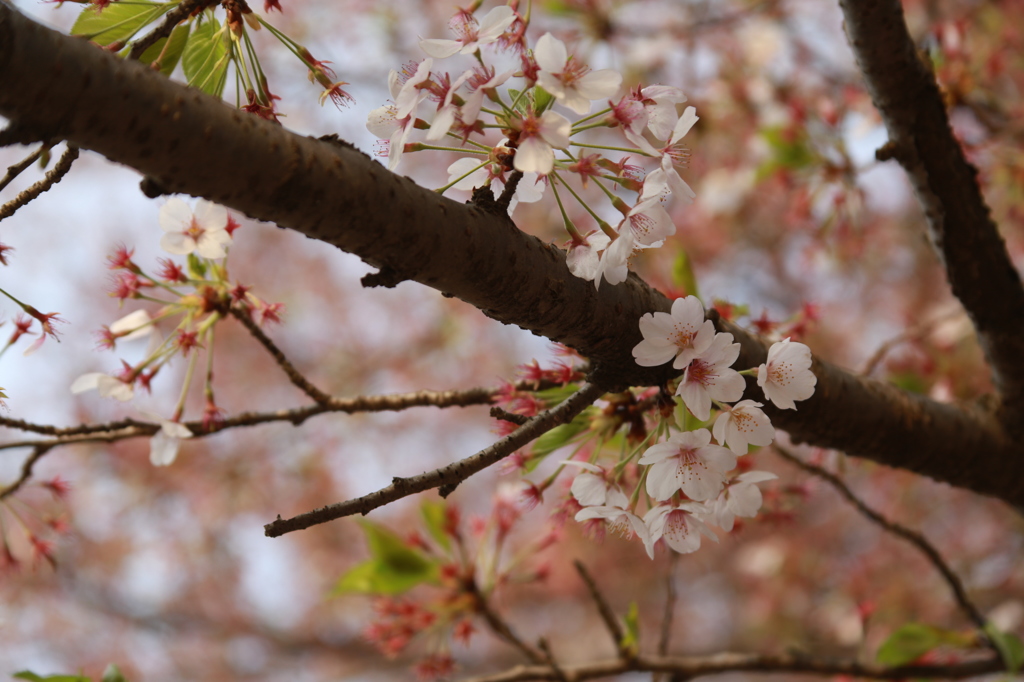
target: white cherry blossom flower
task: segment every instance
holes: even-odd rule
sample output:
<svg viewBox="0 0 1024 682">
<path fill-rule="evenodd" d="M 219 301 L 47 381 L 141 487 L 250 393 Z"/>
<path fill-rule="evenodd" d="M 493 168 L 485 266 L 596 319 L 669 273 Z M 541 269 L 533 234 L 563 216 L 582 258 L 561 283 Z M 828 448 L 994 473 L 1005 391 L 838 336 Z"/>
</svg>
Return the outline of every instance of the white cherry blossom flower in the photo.
<svg viewBox="0 0 1024 682">
<path fill-rule="evenodd" d="M 549 32 L 538 40 L 534 52 L 534 56 L 539 67 L 537 79 L 538 85 L 554 96 L 560 104 L 581 115 L 589 113 L 592 100 L 606 99 L 615 94 L 622 82 L 622 74 L 612 69 L 592 70 L 569 55 L 563 42 L 554 37 Z"/>
<path fill-rule="evenodd" d="M 417 87 L 429 79 L 432 60 L 426 59 L 418 65 L 416 72 L 402 85 L 398 73 L 395 69 L 389 72 L 389 89 L 394 103 L 385 105 L 370 112 L 366 126 L 369 131 L 380 139 L 388 139 L 389 158 L 388 167 L 391 171 L 397 166 L 404 151 L 405 144 L 416 122 L 416 111 L 419 105 L 429 94 L 428 89 Z"/>
<path fill-rule="evenodd" d="M 471 125 L 476 121 L 482 108 L 484 99 L 488 91 L 495 89 L 509 79 L 515 71 L 509 70 L 499 74 L 497 74 L 486 81 L 475 86 L 471 92 L 465 97 L 465 102 L 461 111 L 461 119 L 464 124 Z M 473 87 L 476 79 L 470 79 L 470 83 Z"/>
<path fill-rule="evenodd" d="M 673 368 L 680 369 L 686 367 L 696 356 L 708 349 L 715 335 L 714 323 L 705 320 L 703 306 L 695 296 L 676 299 L 673 303 L 671 313 L 656 312 L 648 313 L 641 317 L 639 325 L 644 338 L 632 351 L 638 365 L 647 367 L 661 365 L 674 358 Z"/>
<path fill-rule="evenodd" d="M 610 244 L 611 240 L 606 234 L 599 230 L 585 236 L 583 242 L 570 244 L 566 258 L 567 265 L 574 276 L 593 282 L 599 273 L 600 255 Z"/>
<path fill-rule="evenodd" d="M 720 444 L 725 444 L 738 455 L 747 455 L 748 445 L 767 446 L 774 440 L 775 430 L 767 416 L 760 408 L 763 404 L 750 400 L 742 400 L 730 408 L 724 407 L 715 422 L 713 429 L 713 435 Z"/>
<path fill-rule="evenodd" d="M 812 361 L 810 349 L 804 344 L 787 339 L 773 344 L 769 350 L 767 363 L 759 366 L 757 382 L 764 392 L 766 397 L 781 409 L 796 409 L 794 401 L 804 400 L 812 396 L 817 379 L 810 369 Z"/>
<path fill-rule="evenodd" d="M 531 114 L 523 119 L 519 139 L 518 147 L 514 162 L 515 169 L 524 172 L 535 172 L 542 175 L 550 174 L 554 164 L 553 148 L 564 148 L 568 146 L 571 123 L 563 116 L 548 109 L 539 118 Z"/>
<path fill-rule="evenodd" d="M 647 175 L 641 194 L 641 200 L 666 196 L 670 193 L 689 203 L 695 199 L 696 195 L 686 182 L 682 180 L 675 168 L 675 164 L 683 164 L 688 158 L 688 152 L 679 142 L 700 118 L 696 116 L 694 107 L 687 107 L 678 119 L 667 144 L 662 149 L 656 149 L 643 137 L 625 129 L 624 133 L 628 139 L 649 155 L 660 159 L 660 167 Z"/>
<path fill-rule="evenodd" d="M 694 431 L 675 433 L 665 442 L 650 446 L 638 463 L 651 466 L 646 479 L 646 491 L 658 501 L 667 500 L 681 489 L 691 500 L 702 501 L 714 498 L 720 490 L 728 472 L 736 467 L 736 455 L 724 447 L 710 444 L 711 434 L 706 428 Z"/>
<path fill-rule="evenodd" d="M 161 208 L 159 214 L 160 227 L 165 232 L 159 244 L 165 251 L 177 255 L 186 255 L 194 252 L 203 258 L 216 259 L 222 258 L 227 254 L 225 249 L 231 242 L 231 237 L 227 230 L 228 222 L 228 215 L 225 207 L 203 200 L 198 200 L 194 213 L 184 201 L 176 197 L 168 200 Z"/>
<path fill-rule="evenodd" d="M 467 70 L 461 75 L 448 87 L 427 133 L 425 139 L 429 141 L 441 140 L 448 132 L 456 119 L 458 108 L 453 102 L 456 91 L 474 74 L 473 70 Z"/>
<path fill-rule="evenodd" d="M 97 390 L 100 396 L 112 398 L 122 402 L 130 401 L 133 397 L 133 386 L 126 382 L 116 377 L 101 373 L 89 373 L 79 376 L 72 384 L 70 389 L 73 394 L 77 394 L 91 390 Z"/>
<path fill-rule="evenodd" d="M 674 234 L 677 229 L 658 198 L 651 199 L 639 201 L 627 214 L 618 228 L 620 233 L 626 229 L 631 230 L 637 243 L 647 246 L 651 246 L 658 242 L 662 242 L 665 238 Z"/>
<path fill-rule="evenodd" d="M 125 341 L 129 341 L 149 336 L 155 331 L 151 318 L 147 311 L 142 309 L 132 312 L 109 325 L 110 332 L 120 340 Z"/>
<path fill-rule="evenodd" d="M 603 519 L 610 529 L 624 538 L 629 538 L 635 534 L 647 545 L 649 536 L 647 527 L 641 518 L 628 511 L 621 506 L 607 504 L 598 506 L 588 506 L 579 511 L 574 517 L 577 522 L 582 522 L 598 518 Z M 628 505 L 628 500 L 624 503 Z"/>
<path fill-rule="evenodd" d="M 706 505 L 689 502 L 685 502 L 676 506 L 668 505 L 659 505 L 649 510 L 643 520 L 648 530 L 648 542 L 644 543 L 649 555 L 653 560 L 653 547 L 659 539 L 664 539 L 670 548 L 680 554 L 691 553 L 700 548 L 702 533 L 715 542 L 720 540 L 696 515 L 708 512 Z"/>
<path fill-rule="evenodd" d="M 476 51 L 480 46 L 496 42 L 515 20 L 515 13 L 509 6 L 504 5 L 492 8 L 479 24 L 471 15 L 456 15 L 456 22 L 452 29 L 460 36 L 457 40 L 427 39 L 420 41 L 420 47 L 431 57 L 442 59 L 458 53 L 470 54 Z"/>
<path fill-rule="evenodd" d="M 703 422 L 709 419 L 712 399 L 722 402 L 735 402 L 741 398 L 745 387 L 745 382 L 742 376 L 730 367 L 737 359 L 740 351 L 740 344 L 732 343 L 733 335 L 726 333 L 720 333 L 715 335 L 709 347 L 690 362 L 676 392 L 683 400 L 686 406 L 695 417 Z"/>
<path fill-rule="evenodd" d="M 738 476 L 725 487 L 715 501 L 713 510 L 708 514 L 702 516 L 703 520 L 712 523 L 727 532 L 732 531 L 735 517 L 754 518 L 762 504 L 762 494 L 756 483 L 779 478 L 774 473 L 760 471 L 748 471 Z"/>
<path fill-rule="evenodd" d="M 180 448 L 181 440 L 189 438 L 193 435 L 189 428 L 178 422 L 160 419 L 161 429 L 151 438 L 150 461 L 153 466 L 166 466 L 172 463 L 176 458 Z"/>
<path fill-rule="evenodd" d="M 565 460 L 561 464 L 578 467 L 585 470 L 574 478 L 570 491 L 573 496 L 583 507 L 596 506 L 611 506 L 625 509 L 629 502 L 628 497 L 617 487 L 610 484 L 602 468 L 591 463 L 571 460 Z"/>
<path fill-rule="evenodd" d="M 656 139 L 661 140 L 668 139 L 678 119 L 675 104 L 687 102 L 687 98 L 679 88 L 662 85 L 652 85 L 642 88 L 641 93 L 644 98 L 644 105 L 647 115 L 647 126 Z"/>
</svg>

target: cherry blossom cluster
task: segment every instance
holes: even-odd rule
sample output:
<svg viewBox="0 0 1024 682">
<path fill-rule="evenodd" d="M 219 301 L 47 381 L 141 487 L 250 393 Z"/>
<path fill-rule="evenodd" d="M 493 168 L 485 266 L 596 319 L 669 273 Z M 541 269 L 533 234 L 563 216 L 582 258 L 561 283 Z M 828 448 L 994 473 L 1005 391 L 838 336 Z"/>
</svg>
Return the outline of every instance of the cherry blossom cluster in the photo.
<svg viewBox="0 0 1024 682">
<path fill-rule="evenodd" d="M 638 365 L 649 367 L 670 363 L 683 373 L 674 392 L 686 408 L 675 421 L 679 430 L 640 453 L 640 449 L 610 470 L 592 462 L 565 462 L 585 470 L 574 478 L 570 492 L 582 508 L 574 515 L 577 521 L 586 522 L 598 519 L 620 533 L 640 538 L 652 558 L 655 544 L 662 538 L 669 547 L 682 554 L 698 550 L 703 536 L 718 541 L 708 524 L 730 532 L 736 517 L 754 517 L 762 503 L 762 494 L 755 484 L 776 478 L 771 472 L 738 470 L 738 458 L 747 454 L 749 446 L 768 446 L 774 439 L 775 429 L 757 401 L 741 400 L 745 386 L 744 374 L 754 375 L 765 396 L 779 409 L 796 409 L 795 402 L 810 398 L 816 384 L 808 346 L 787 339 L 771 345 L 766 363 L 742 373 L 730 368 L 739 356 L 740 346 L 729 333 L 717 333 L 712 322 L 704 319 L 704 307 L 695 296 L 675 300 L 671 313 L 644 314 L 639 323 L 644 339 L 632 350 Z M 645 468 L 629 496 L 624 489 L 624 464 L 638 455 L 637 464 Z M 648 505 L 642 518 L 637 510 L 642 493 Z M 672 427 L 664 421 L 657 433 L 668 433 Z M 711 430 L 712 408 L 717 410 Z"/>
<path fill-rule="evenodd" d="M 137 387 L 149 390 L 153 378 L 177 355 L 187 358 L 189 364 L 178 403 L 171 419 L 154 416 L 162 426 L 151 442 L 150 462 L 158 466 L 169 465 L 176 457 L 182 440 L 194 434 L 181 422 L 185 407 L 185 400 L 199 357 L 197 349 L 206 349 L 207 368 L 204 389 L 206 403 L 203 415 L 204 428 L 215 428 L 222 414 L 215 401 L 212 385 L 212 363 L 215 328 L 231 311 L 239 311 L 261 323 L 280 321 L 282 304 L 265 302 L 253 294 L 250 287 L 229 280 L 226 260 L 233 233 L 238 225 L 224 207 L 202 200 L 198 201 L 194 212 L 182 199 L 172 198 L 160 209 L 159 220 L 163 235 L 159 245 L 170 254 L 188 257 L 184 265 L 166 257 L 158 260 L 160 267 L 156 274 L 148 274 L 133 259 L 134 250 L 120 245 L 107 260 L 114 274 L 110 295 L 123 303 L 127 300 L 149 301 L 160 306 L 154 316 L 147 309 L 138 309 L 98 331 L 100 349 L 115 349 L 118 343 L 148 338 L 150 344 L 144 359 L 133 365 L 122 360 L 122 369 L 114 373 L 88 373 L 78 377 L 70 388 L 76 394 L 95 389 L 101 396 L 124 402 L 133 400 Z M 175 326 L 169 336 L 163 337 L 157 328 Z"/>
<path fill-rule="evenodd" d="M 623 76 L 613 69 L 593 70 L 568 51 L 566 44 L 547 32 L 530 48 L 527 39 L 528 19 L 509 6 L 496 6 L 479 20 L 468 10 L 459 10 L 449 24 L 456 38 L 421 40 L 420 46 L 428 57 L 389 74 L 390 103 L 371 111 L 366 128 L 382 141 L 380 151 L 394 171 L 405 152 L 432 149 L 472 154 L 450 165 L 448 183 L 438 192 L 517 184 L 508 212 L 519 202 L 536 202 L 550 186 L 569 236 L 567 262 L 572 274 L 600 285 L 602 279 L 614 285 L 627 279 L 629 259 L 640 250 L 661 246 L 676 229 L 663 204 L 671 194 L 691 203 L 695 195 L 676 170 L 689 159 L 681 141 L 697 120 L 693 106 L 678 114 L 677 105 L 687 100 L 678 88 L 663 85 L 637 86 L 616 100 Z M 615 209 L 614 227 L 586 202 L 572 180 L 586 188 L 593 183 Z M 581 204 L 598 229 L 582 230 L 570 219 L 562 200 L 566 193 Z M 455 75 L 434 70 L 436 61 L 472 54 L 477 64 Z M 580 142 L 577 135 L 598 128 L 620 132 L 625 139 L 612 145 Z M 493 48 L 513 53 L 517 62 L 505 71 L 489 65 L 484 52 Z M 632 156 L 654 160 L 656 166 L 650 173 L 630 162 Z M 637 194 L 631 204 L 615 194 L 619 189 Z M 427 131 L 422 142 L 409 141 L 416 129 Z M 605 101 L 606 107 L 590 114 L 594 101 Z M 489 131 L 500 131 L 500 142 L 486 136 Z"/>
</svg>

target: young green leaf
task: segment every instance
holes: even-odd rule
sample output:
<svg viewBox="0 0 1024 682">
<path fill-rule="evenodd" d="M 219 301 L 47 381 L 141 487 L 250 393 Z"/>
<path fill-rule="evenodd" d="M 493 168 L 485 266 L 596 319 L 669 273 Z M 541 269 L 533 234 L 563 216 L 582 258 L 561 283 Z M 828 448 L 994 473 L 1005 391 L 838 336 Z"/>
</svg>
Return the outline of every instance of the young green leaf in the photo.
<svg viewBox="0 0 1024 682">
<path fill-rule="evenodd" d="M 222 30 L 220 23 L 209 14 L 205 14 L 205 21 L 194 30 L 184 49 L 181 61 L 188 84 L 198 88 L 209 94 L 220 97 L 226 80 L 227 69 L 230 59 L 230 55 L 225 41 L 229 40 L 225 26 Z"/>
<path fill-rule="evenodd" d="M 152 64 L 156 59 L 161 57 L 159 64 L 159 70 L 166 76 L 170 76 L 176 67 L 188 42 L 190 28 L 190 24 L 183 24 L 176 27 L 168 38 L 161 39 L 148 48 L 140 57 L 139 61 L 146 64 Z"/>
<path fill-rule="evenodd" d="M 445 529 L 447 524 L 446 504 L 440 501 L 426 500 L 421 506 L 420 511 L 428 531 L 432 538 L 442 547 L 446 550 L 450 549 L 450 539 L 448 534 Z"/>
<path fill-rule="evenodd" d="M 881 645 L 876 656 L 878 662 L 886 665 L 897 666 L 908 664 L 942 644 L 958 647 L 968 647 L 972 644 L 973 638 L 962 633 L 917 623 L 909 623 L 899 628 Z"/>
<path fill-rule="evenodd" d="M 985 633 L 996 647 L 1010 674 L 1014 675 L 1019 672 L 1024 664 L 1024 643 L 1014 634 L 1001 631 L 991 623 L 987 623 L 984 629 Z"/>
<path fill-rule="evenodd" d="M 176 2 L 161 3 L 133 1 L 113 2 L 102 9 L 89 5 L 81 12 L 71 30 L 71 35 L 82 36 L 101 45 L 105 45 L 130 39 L 142 28 L 160 17 L 165 13 L 176 6 Z"/>
</svg>

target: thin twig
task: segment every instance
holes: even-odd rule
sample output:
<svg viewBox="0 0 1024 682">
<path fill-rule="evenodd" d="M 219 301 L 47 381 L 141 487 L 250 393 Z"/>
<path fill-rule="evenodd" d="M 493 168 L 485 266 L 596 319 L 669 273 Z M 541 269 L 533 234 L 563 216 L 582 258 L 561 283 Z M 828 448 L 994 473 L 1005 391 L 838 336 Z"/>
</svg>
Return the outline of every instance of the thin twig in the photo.
<svg viewBox="0 0 1024 682">
<path fill-rule="evenodd" d="M 0 491 L 0 501 L 18 491 L 31 476 L 35 463 L 45 455 L 51 448 L 47 446 L 38 446 L 33 451 L 30 457 L 27 458 L 23 464 L 21 473 L 18 479 Z"/>
<path fill-rule="evenodd" d="M 819 466 L 804 461 L 775 443 L 774 448 L 782 457 L 802 469 L 828 482 L 863 515 L 886 531 L 912 544 L 930 561 L 950 587 L 957 603 L 966 614 L 980 629 L 985 630 L 986 620 L 978 608 L 968 597 L 960 579 L 944 560 L 934 546 L 922 535 L 900 524 L 889 520 L 860 500 L 838 476 Z"/>
<path fill-rule="evenodd" d="M 932 332 L 939 323 L 962 314 L 962 310 L 958 306 L 957 310 L 938 316 L 933 319 L 918 324 L 889 339 L 880 345 L 865 364 L 864 368 L 861 373 L 865 376 L 870 376 L 889 352 L 898 345 L 905 342 L 922 339 Z"/>
<path fill-rule="evenodd" d="M 552 671 L 560 682 L 567 682 L 568 679 L 555 658 L 547 639 L 542 637 L 538 642 L 538 647 L 543 652 L 545 660 Z"/>
<path fill-rule="evenodd" d="M 134 60 L 138 60 L 148 48 L 162 38 L 168 37 L 174 28 L 194 11 L 215 3 L 215 0 L 183 0 L 178 6 L 167 13 L 160 25 L 138 40 L 133 42 L 127 58 Z"/>
<path fill-rule="evenodd" d="M 679 555 L 675 552 L 669 552 L 669 564 L 666 571 L 666 598 L 657 651 L 659 655 L 663 656 L 667 655 L 671 634 L 677 597 L 677 591 L 675 587 L 674 574 Z M 659 678 L 656 674 L 655 679 Z"/>
<path fill-rule="evenodd" d="M 480 589 L 476 581 L 472 580 L 467 586 L 470 593 L 475 599 L 477 612 L 481 615 L 495 634 L 500 638 L 517 649 L 533 663 L 543 663 L 546 659 L 543 653 L 532 647 L 515 634 L 511 627 L 491 606 L 486 596 Z"/>
<path fill-rule="evenodd" d="M 47 172 L 44 178 L 20 193 L 13 199 L 0 207 L 0 220 L 10 217 L 20 208 L 27 204 L 49 189 L 63 178 L 70 169 L 72 164 L 79 154 L 79 148 L 69 144 L 54 168 Z"/>
<path fill-rule="evenodd" d="M 0 181 L 0 191 L 6 188 L 13 180 L 42 156 L 44 152 L 50 148 L 50 145 L 42 144 L 38 149 L 30 154 L 25 159 L 8 167 L 6 174 Z"/>
<path fill-rule="evenodd" d="M 235 308 L 231 308 L 230 313 L 243 324 L 246 328 L 267 350 L 286 374 L 291 382 L 317 403 L 321 405 L 326 405 L 331 401 L 331 397 L 315 386 L 302 375 L 287 359 L 283 353 L 249 316 Z"/>
<path fill-rule="evenodd" d="M 586 585 L 590 594 L 598 609 L 600 616 L 613 640 L 617 652 L 622 659 L 628 659 L 634 656 L 625 644 L 625 636 L 618 619 L 601 593 L 596 583 L 582 562 L 574 559 L 574 567 Z"/>
<path fill-rule="evenodd" d="M 570 421 L 606 392 L 600 385 L 587 383 L 560 404 L 539 414 L 504 438 L 471 456 L 435 470 L 408 478 L 394 477 L 391 485 L 364 496 L 321 508 L 287 519 L 278 518 L 265 526 L 265 534 L 271 538 L 354 514 L 366 514 L 372 510 L 413 494 L 435 488 L 444 496 L 450 495 L 463 480 L 500 460 L 556 426 Z"/>
<path fill-rule="evenodd" d="M 665 672 L 680 678 L 687 678 L 737 672 L 806 674 L 887 680 L 901 680 L 907 678 L 930 678 L 959 679 L 1006 671 L 1005 663 L 997 656 L 980 660 L 940 665 L 910 665 L 890 667 L 847 660 L 830 660 L 790 654 L 771 655 L 720 653 L 707 656 L 682 657 L 640 656 L 627 660 L 619 658 L 561 667 L 565 679 L 577 682 L 591 679 L 608 678 L 630 672 Z M 559 676 L 546 665 L 516 666 L 500 673 L 466 679 L 462 682 L 524 682 L 536 680 L 560 680 Z"/>
</svg>

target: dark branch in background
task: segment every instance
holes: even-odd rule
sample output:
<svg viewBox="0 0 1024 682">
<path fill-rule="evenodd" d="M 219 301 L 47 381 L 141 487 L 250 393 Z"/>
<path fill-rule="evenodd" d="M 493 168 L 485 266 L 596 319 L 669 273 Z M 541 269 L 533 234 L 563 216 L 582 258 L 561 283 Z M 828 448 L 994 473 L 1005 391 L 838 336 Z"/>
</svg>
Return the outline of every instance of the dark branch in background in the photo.
<svg viewBox="0 0 1024 682">
<path fill-rule="evenodd" d="M 46 173 L 43 179 L 35 183 L 20 193 L 13 199 L 0 207 L 0 220 L 10 217 L 20 208 L 33 200 L 59 182 L 69 171 L 74 160 L 78 158 L 79 150 L 76 146 L 69 144 L 59 160 L 51 170 Z"/>
<path fill-rule="evenodd" d="M 968 162 L 950 127 L 944 100 L 932 70 L 918 53 L 907 28 L 900 0 L 840 0 L 846 31 L 873 100 L 881 114 L 889 134 L 886 151 L 904 167 L 927 217 L 930 237 L 944 265 L 952 290 L 972 318 L 1002 400 L 1002 424 L 1016 438 L 1024 437 L 1024 288 L 982 195 L 976 168 Z"/>
<path fill-rule="evenodd" d="M 399 280 L 413 280 L 465 301 L 502 323 L 513 324 L 573 348 L 592 361 L 592 380 L 614 391 L 630 386 L 660 385 L 674 376 L 671 366 L 644 368 L 637 366 L 630 351 L 641 339 L 637 320 L 647 312 L 669 310 L 672 302 L 632 274 L 623 285 L 600 287 L 574 277 L 567 269 L 563 252 L 519 230 L 505 215 L 454 202 L 389 171 L 345 142 L 307 139 L 168 80 L 152 70 L 44 28 L 0 2 L 0 110 L 24 136 L 34 133 L 37 139 L 63 138 L 140 171 L 168 190 L 196 195 L 332 244 L 390 272 Z M 816 359 L 817 391 L 796 410 L 767 410 L 775 425 L 789 432 L 792 439 L 872 459 L 1024 506 L 1024 479 L 1005 475 L 1005 463 L 1018 455 L 1020 447 L 982 405 L 948 406 L 882 383 L 859 377 Z M 766 343 L 733 325 L 718 321 L 718 328 L 733 333 L 743 347 L 739 366 L 755 367 L 766 358 Z M 761 394 L 750 380 L 746 397 L 757 399 Z"/>
<path fill-rule="evenodd" d="M 366 514 L 372 510 L 413 494 L 438 487 L 441 496 L 447 496 L 465 479 L 500 460 L 556 426 L 570 421 L 607 391 L 597 384 L 585 384 L 560 404 L 533 417 L 525 424 L 501 440 L 471 456 L 435 470 L 407 478 L 394 477 L 392 484 L 380 490 L 358 498 L 320 508 L 288 519 L 278 519 L 265 526 L 265 534 L 271 538 L 354 514 Z"/>
<path fill-rule="evenodd" d="M 920 551 L 937 570 L 951 589 L 956 602 L 969 618 L 980 630 L 984 630 L 987 621 L 977 607 L 969 598 L 959 578 L 943 559 L 936 548 L 922 535 L 886 518 L 868 506 L 852 492 L 842 479 L 821 467 L 804 461 L 777 444 L 773 444 L 773 448 L 785 459 L 805 471 L 828 482 L 833 487 L 864 516 L 887 532 L 911 544 Z"/>
<path fill-rule="evenodd" d="M 7 171 L 2 179 L 0 177 L 0 191 L 2 191 L 19 175 L 43 155 L 43 153 L 51 148 L 48 144 L 42 144 L 38 149 L 30 154 L 21 161 L 8 167 Z"/>
<path fill-rule="evenodd" d="M 517 649 L 527 658 L 534 663 L 543 663 L 546 659 L 545 655 L 529 645 L 516 635 L 509 624 L 493 609 L 485 595 L 481 592 L 475 579 L 469 578 L 468 592 L 474 597 L 477 612 L 481 615 L 490 628 L 498 637 Z"/>
<path fill-rule="evenodd" d="M 666 569 L 666 596 L 657 650 L 658 655 L 667 656 L 673 622 L 677 595 L 675 584 L 675 568 L 681 555 L 675 552 L 669 552 L 669 563 Z"/>
<path fill-rule="evenodd" d="M 614 646 L 621 659 L 629 659 L 633 657 L 632 652 L 625 645 L 625 637 L 618 619 L 601 593 L 595 581 L 581 561 L 574 560 L 574 567 L 587 587 L 590 595 L 597 607 L 600 616 L 613 641 Z"/>
<path fill-rule="evenodd" d="M 773 674 L 785 673 L 827 676 L 843 676 L 884 680 L 901 680 L 905 678 L 931 678 L 958 679 L 1006 671 L 1005 666 L 999 658 L 943 665 L 911 665 L 892 667 L 859 663 L 854 661 L 837 661 L 793 655 L 767 655 L 723 653 L 706 656 L 682 657 L 642 656 L 629 660 L 616 659 L 562 667 L 558 676 L 549 666 L 519 666 L 498 674 L 469 678 L 462 682 L 519 682 L 566 679 L 575 682 L 584 680 L 605 678 L 630 672 L 661 672 L 671 674 L 679 679 L 738 672 Z"/>
<path fill-rule="evenodd" d="M 128 55 L 128 59 L 138 60 L 147 49 L 161 39 L 169 37 L 174 28 L 191 14 L 211 5 L 217 4 L 219 0 L 183 0 L 178 6 L 167 13 L 160 25 L 141 38 L 133 42 Z"/>
<path fill-rule="evenodd" d="M 253 320 L 250 316 L 234 308 L 230 308 L 230 314 L 241 322 L 252 335 L 260 342 L 286 374 L 291 382 L 319 405 L 326 405 L 330 403 L 332 397 L 316 387 L 297 370 L 287 359 L 283 353 Z"/>
<path fill-rule="evenodd" d="M 48 445 L 39 445 L 34 448 L 32 453 L 25 461 L 22 466 L 22 470 L 19 478 L 9 485 L 0 490 L 0 501 L 6 498 L 19 490 L 31 477 L 33 469 L 37 461 L 43 457 L 52 447 Z"/>
</svg>

